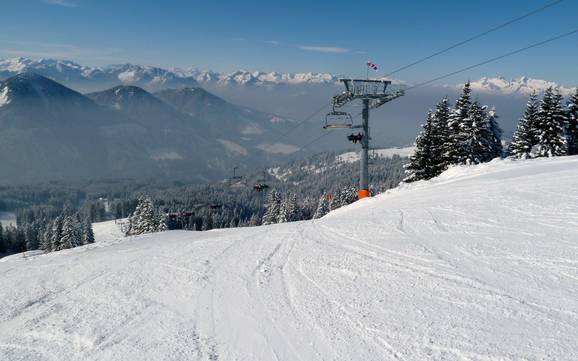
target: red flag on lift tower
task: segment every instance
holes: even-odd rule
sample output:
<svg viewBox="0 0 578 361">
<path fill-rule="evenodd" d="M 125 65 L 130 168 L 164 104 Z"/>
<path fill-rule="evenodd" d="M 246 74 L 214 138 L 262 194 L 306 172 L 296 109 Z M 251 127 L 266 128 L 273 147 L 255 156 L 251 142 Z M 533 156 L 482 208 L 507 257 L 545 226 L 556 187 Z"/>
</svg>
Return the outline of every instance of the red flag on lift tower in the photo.
<svg viewBox="0 0 578 361">
<path fill-rule="evenodd" d="M 368 61 L 367 64 L 368 68 L 369 68 L 377 72 L 378 70 L 378 66 L 372 62 L 370 61 Z"/>
</svg>

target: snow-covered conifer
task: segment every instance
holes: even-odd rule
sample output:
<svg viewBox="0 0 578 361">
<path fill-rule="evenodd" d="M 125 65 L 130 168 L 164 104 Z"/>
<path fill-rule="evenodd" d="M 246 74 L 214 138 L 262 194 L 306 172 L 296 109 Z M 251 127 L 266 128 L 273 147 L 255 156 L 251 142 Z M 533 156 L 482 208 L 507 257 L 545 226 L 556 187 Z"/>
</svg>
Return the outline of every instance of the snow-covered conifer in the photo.
<svg viewBox="0 0 578 361">
<path fill-rule="evenodd" d="M 86 245 L 86 244 L 90 244 L 95 242 L 94 234 L 92 228 L 92 223 L 91 223 L 89 218 L 86 218 L 82 224 L 82 229 L 81 244 Z"/>
<path fill-rule="evenodd" d="M 416 150 L 409 158 L 409 164 L 405 167 L 407 175 L 403 182 L 412 182 L 420 180 L 429 179 L 433 177 L 432 170 L 432 166 L 430 156 L 433 148 L 432 139 L 433 141 L 432 131 L 434 116 L 430 111 L 427 116 L 427 121 L 422 127 L 423 129 L 416 139 L 415 146 Z"/>
<path fill-rule="evenodd" d="M 445 171 L 449 165 L 448 156 L 451 145 L 450 136 L 450 131 L 448 126 L 450 114 L 450 110 L 448 98 L 444 97 L 436 106 L 432 121 L 430 132 L 431 140 L 431 149 L 429 165 L 431 177 L 435 177 Z"/>
<path fill-rule="evenodd" d="M 279 193 L 274 189 L 269 192 L 267 196 L 266 205 L 265 204 L 266 210 L 264 216 L 263 214 L 262 224 L 267 225 L 277 223 L 281 209 L 281 201 Z"/>
<path fill-rule="evenodd" d="M 449 131 L 447 152 L 446 156 L 448 165 L 457 164 L 465 164 L 468 157 L 466 147 L 467 149 L 467 139 L 471 131 L 471 122 L 469 118 L 471 103 L 472 105 L 470 83 L 469 81 L 464 84 L 461 96 L 457 100 L 455 105 L 449 115 L 448 124 Z"/>
<path fill-rule="evenodd" d="M 63 216 L 59 216 L 53 220 L 51 229 L 50 234 L 50 240 L 51 244 L 50 248 L 52 251 L 56 251 L 62 249 L 63 249 L 61 243 L 62 232 L 63 222 Z"/>
<path fill-rule="evenodd" d="M 490 131 L 487 133 L 489 137 L 486 142 L 489 147 L 489 157 L 484 161 L 489 161 L 495 158 L 500 158 L 504 156 L 504 152 L 502 142 L 502 136 L 503 132 L 497 121 L 498 117 L 496 110 L 492 107 L 488 112 L 485 106 L 484 109 L 486 115 L 487 129 Z"/>
<path fill-rule="evenodd" d="M 158 227 L 158 221 L 155 215 L 153 205 L 150 199 L 145 197 L 141 197 L 135 210 L 133 214 L 130 218 L 130 226 L 128 234 L 131 235 L 135 235 L 147 233 L 151 233 L 157 231 Z"/>
<path fill-rule="evenodd" d="M 574 93 L 570 97 L 568 101 L 567 108 L 567 135 L 568 151 L 568 155 L 578 155 L 578 86 Z"/>
<path fill-rule="evenodd" d="M 327 214 L 330 210 L 329 207 L 329 203 L 327 198 L 327 194 L 324 193 L 319 199 L 317 208 L 314 214 L 313 218 L 316 219 L 320 218 Z"/>
<path fill-rule="evenodd" d="M 463 135 L 463 149 L 465 158 L 464 163 L 467 164 L 478 164 L 492 159 L 493 136 L 490 130 L 489 118 L 484 108 L 475 100 L 471 105 L 468 118 L 471 125 L 469 131 Z"/>
<path fill-rule="evenodd" d="M 550 86 L 545 92 L 538 113 L 537 136 L 537 156 L 542 157 L 547 157 L 567 155 L 567 144 L 565 134 L 565 128 L 566 116 L 562 107 L 562 95 Z"/>
<path fill-rule="evenodd" d="M 536 93 L 534 91 L 528 100 L 525 111 L 522 118 L 519 120 L 510 145 L 509 152 L 512 157 L 524 159 L 531 158 L 533 157 L 532 150 L 537 142 L 537 134 L 538 118 L 539 104 Z"/>
<path fill-rule="evenodd" d="M 157 217 L 156 231 L 159 232 L 167 231 L 168 230 L 167 221 L 167 217 L 166 219 L 165 215 L 162 214 Z"/>
<path fill-rule="evenodd" d="M 78 241 L 77 237 L 76 220 L 71 216 L 66 216 L 63 221 L 61 237 L 59 244 L 59 246 L 54 250 L 58 251 L 59 250 L 72 248 L 78 245 L 77 243 Z"/>
</svg>

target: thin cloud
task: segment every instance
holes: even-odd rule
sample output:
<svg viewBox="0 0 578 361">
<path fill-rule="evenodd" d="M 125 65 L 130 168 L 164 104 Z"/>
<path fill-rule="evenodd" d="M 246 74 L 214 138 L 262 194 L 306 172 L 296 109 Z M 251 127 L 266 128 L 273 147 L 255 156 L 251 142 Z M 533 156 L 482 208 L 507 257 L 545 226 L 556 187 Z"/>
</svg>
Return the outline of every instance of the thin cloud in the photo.
<svg viewBox="0 0 578 361">
<path fill-rule="evenodd" d="M 73 59 L 89 57 L 96 59 L 110 60 L 117 59 L 124 53 L 124 49 L 114 48 L 90 48 L 82 47 L 70 44 L 63 44 L 44 42 L 24 41 L 0 39 L 0 54 L 6 54 L 12 56 L 43 57 L 47 58 L 68 59 Z M 2 44 L 6 44 L 4 47 Z"/>
<path fill-rule="evenodd" d="M 278 41 L 274 40 L 265 40 L 261 42 L 272 45 L 277 45 L 275 46 L 282 44 Z"/>
<path fill-rule="evenodd" d="M 347 53 L 351 50 L 347 48 L 338 47 L 320 46 L 309 46 L 301 45 L 297 47 L 302 50 L 318 52 L 327 53 Z"/>
<path fill-rule="evenodd" d="M 71 2 L 67 0 L 42 0 L 42 2 L 51 5 L 55 5 L 65 7 L 76 7 L 79 6 L 75 3 Z"/>
</svg>

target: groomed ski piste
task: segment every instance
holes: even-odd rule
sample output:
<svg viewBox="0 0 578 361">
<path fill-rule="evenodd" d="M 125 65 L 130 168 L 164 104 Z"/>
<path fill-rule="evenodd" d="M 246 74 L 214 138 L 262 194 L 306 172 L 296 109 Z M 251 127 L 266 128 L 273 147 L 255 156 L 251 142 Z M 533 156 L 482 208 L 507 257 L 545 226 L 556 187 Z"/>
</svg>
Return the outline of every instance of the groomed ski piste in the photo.
<svg viewBox="0 0 578 361">
<path fill-rule="evenodd" d="M 578 360 L 578 156 L 526 161 L 494 161 L 483 165 L 452 168 L 435 180 L 406 185 L 333 212 L 322 219 L 269 226 L 196 232 L 177 231 L 123 238 L 113 222 L 95 225 L 98 243 L 60 252 L 26 257 L 16 255 L 0 260 L 0 360 L 413 360 L 462 360 L 485 361 L 530 360 Z"/>
</svg>

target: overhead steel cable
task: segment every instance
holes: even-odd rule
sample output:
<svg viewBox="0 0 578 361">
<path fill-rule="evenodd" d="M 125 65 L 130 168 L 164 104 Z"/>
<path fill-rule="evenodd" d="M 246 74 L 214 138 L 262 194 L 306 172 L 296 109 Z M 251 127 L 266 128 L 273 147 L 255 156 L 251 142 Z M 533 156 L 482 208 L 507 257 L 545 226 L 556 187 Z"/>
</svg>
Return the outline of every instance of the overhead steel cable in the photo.
<svg viewBox="0 0 578 361">
<path fill-rule="evenodd" d="M 509 52 L 486 60 L 460 69 L 434 78 L 429 80 L 412 86 L 405 89 L 405 92 L 407 92 L 432 83 L 472 69 L 478 67 L 485 65 L 522 52 L 535 48 L 560 39 L 573 35 L 578 33 L 578 29 L 576 29 L 571 31 L 564 33 L 558 35 L 539 42 L 535 43 L 529 45 Z M 323 135 L 307 143 L 302 148 L 310 145 L 314 142 L 324 137 L 325 135 Z M 358 113 L 354 118 L 358 117 L 360 115 Z M 326 135 L 329 135 L 327 132 Z"/>
<path fill-rule="evenodd" d="M 492 62 L 517 54 L 521 52 L 526 51 L 531 49 L 569 36 L 578 33 L 578 29 L 577 29 L 564 33 L 558 35 L 542 41 L 520 48 L 498 56 L 488 59 L 479 63 L 465 67 L 460 69 L 418 84 L 412 86 L 405 89 L 406 92 L 415 89 L 432 83 L 439 80 L 452 76 Z"/>
<path fill-rule="evenodd" d="M 324 104 L 324 105 L 308 116 L 302 120 L 300 121 L 288 130 L 284 132 L 278 137 L 269 144 L 273 145 L 282 139 L 299 127 L 305 123 L 310 120 L 321 112 L 326 108 L 330 106 L 330 104 Z"/>
<path fill-rule="evenodd" d="M 389 73 L 384 75 L 384 77 L 388 77 L 392 75 L 407 69 L 451 50 L 496 31 L 529 17 L 541 12 L 562 2 L 564 0 L 556 0 L 530 12 L 510 20 L 473 36 L 427 56 L 417 60 L 411 63 L 398 68 L 393 71 Z"/>
</svg>

